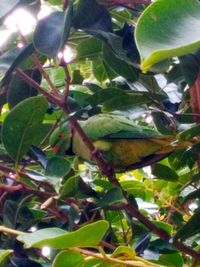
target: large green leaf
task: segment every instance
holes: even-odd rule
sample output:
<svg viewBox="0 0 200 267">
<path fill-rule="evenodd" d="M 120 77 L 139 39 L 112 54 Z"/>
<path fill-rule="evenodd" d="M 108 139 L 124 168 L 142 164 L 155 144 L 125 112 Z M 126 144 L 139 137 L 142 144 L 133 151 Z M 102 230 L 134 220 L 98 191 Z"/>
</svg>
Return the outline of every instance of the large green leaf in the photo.
<svg viewBox="0 0 200 267">
<path fill-rule="evenodd" d="M 172 57 L 187 54 L 196 50 L 200 47 L 200 3 L 196 0 L 182 0 L 178 1 L 170 0 L 157 0 L 145 10 L 139 20 L 136 27 L 136 42 L 141 58 L 141 68 L 145 71 L 149 70 L 153 65 L 159 62 Z"/>
<path fill-rule="evenodd" d="M 36 49 L 41 53 L 47 56 L 52 57 L 56 57 L 58 53 L 64 46 L 68 38 L 70 31 L 72 17 L 73 11 L 73 6 L 70 1 L 70 3 L 65 13 L 63 12 L 57 11 L 50 14 L 50 15 L 39 21 L 35 30 L 35 32 L 33 38 L 33 42 Z"/>
<path fill-rule="evenodd" d="M 2 140 L 5 148 L 9 155 L 17 162 L 21 160 L 23 156 L 27 153 L 29 148 L 30 148 L 31 144 L 36 144 L 38 139 L 37 134 L 38 136 L 38 131 L 41 127 L 44 116 L 48 106 L 45 98 L 41 96 L 37 96 L 35 97 L 29 98 L 23 101 L 16 105 L 8 115 L 4 121 L 2 128 Z"/>
<path fill-rule="evenodd" d="M 44 246 L 48 246 L 55 249 L 63 249 L 73 247 L 93 247 L 97 246 L 102 239 L 108 229 L 109 225 L 107 221 L 101 220 L 94 223 L 89 224 L 73 232 L 67 232 L 61 229 L 57 228 L 47 228 L 31 233 L 23 234 L 18 236 L 18 240 L 24 243 L 26 248 L 34 247 L 36 248 L 40 248 Z"/>
</svg>

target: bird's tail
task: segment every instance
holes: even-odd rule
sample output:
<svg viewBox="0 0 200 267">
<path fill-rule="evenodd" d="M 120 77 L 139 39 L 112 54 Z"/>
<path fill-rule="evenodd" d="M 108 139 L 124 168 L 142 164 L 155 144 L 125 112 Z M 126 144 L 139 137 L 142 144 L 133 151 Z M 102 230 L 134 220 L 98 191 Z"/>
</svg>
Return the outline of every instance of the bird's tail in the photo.
<svg viewBox="0 0 200 267">
<path fill-rule="evenodd" d="M 191 139 L 193 140 L 182 140 L 178 139 L 173 136 L 166 136 L 168 137 L 157 139 L 152 139 L 154 142 L 162 146 L 162 148 L 155 154 L 164 154 L 179 150 L 186 149 L 190 148 L 197 143 L 197 140 Z"/>
</svg>

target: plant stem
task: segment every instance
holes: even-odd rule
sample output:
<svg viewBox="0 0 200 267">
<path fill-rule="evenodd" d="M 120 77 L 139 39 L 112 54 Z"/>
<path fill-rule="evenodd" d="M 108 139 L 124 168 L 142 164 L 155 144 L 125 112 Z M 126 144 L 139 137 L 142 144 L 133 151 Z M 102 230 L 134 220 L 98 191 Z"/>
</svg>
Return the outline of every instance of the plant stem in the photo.
<svg viewBox="0 0 200 267">
<path fill-rule="evenodd" d="M 26 233 L 24 232 L 20 231 L 6 227 L 2 225 L 0 225 L 0 232 L 1 232 L 12 235 L 16 236 L 21 235 Z"/>
<path fill-rule="evenodd" d="M 161 267 L 161 265 L 153 264 L 155 263 L 148 262 L 148 264 L 145 263 L 141 261 L 137 260 L 123 260 L 125 261 L 116 258 L 112 258 L 112 257 L 106 255 L 106 256 L 99 253 L 95 253 L 91 251 L 80 248 L 72 248 L 74 249 L 70 249 L 70 250 L 81 253 L 81 254 L 95 258 L 101 259 L 101 260 L 110 262 L 114 264 L 120 264 L 125 266 L 140 267 Z"/>
</svg>

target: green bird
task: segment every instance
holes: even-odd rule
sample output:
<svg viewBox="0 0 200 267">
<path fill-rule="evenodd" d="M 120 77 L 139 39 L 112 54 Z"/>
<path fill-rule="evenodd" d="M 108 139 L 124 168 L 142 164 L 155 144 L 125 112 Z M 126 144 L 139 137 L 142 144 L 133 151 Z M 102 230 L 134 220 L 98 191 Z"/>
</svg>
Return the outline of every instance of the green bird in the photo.
<svg viewBox="0 0 200 267">
<path fill-rule="evenodd" d="M 171 152 L 191 146 L 191 142 L 187 141 L 180 141 L 174 136 L 165 136 L 153 129 L 143 126 L 134 124 L 134 123 L 126 117 L 107 114 L 102 114 L 93 116 L 86 120 L 80 122 L 81 126 L 94 145 L 96 149 L 100 151 L 105 161 L 107 161 L 113 168 L 116 172 L 121 172 L 146 166 L 162 159 L 170 154 Z M 78 134 L 74 131 L 70 129 L 69 123 L 64 123 L 53 132 L 50 138 L 50 144 L 56 153 L 63 154 L 68 150 L 72 152 L 84 160 L 92 162 L 93 160 L 89 150 Z"/>
</svg>

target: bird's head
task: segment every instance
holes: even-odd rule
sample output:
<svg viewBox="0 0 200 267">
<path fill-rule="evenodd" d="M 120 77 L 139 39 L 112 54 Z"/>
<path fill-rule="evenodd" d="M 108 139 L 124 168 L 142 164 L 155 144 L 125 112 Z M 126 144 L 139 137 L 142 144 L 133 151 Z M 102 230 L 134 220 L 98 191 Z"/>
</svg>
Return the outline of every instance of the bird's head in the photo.
<svg viewBox="0 0 200 267">
<path fill-rule="evenodd" d="M 70 150 L 72 134 L 71 132 L 71 128 L 68 122 L 67 122 L 65 123 L 64 123 L 55 129 L 52 133 L 49 140 L 50 145 L 53 149 L 53 151 L 57 154 L 64 155 L 69 148 Z"/>
</svg>

